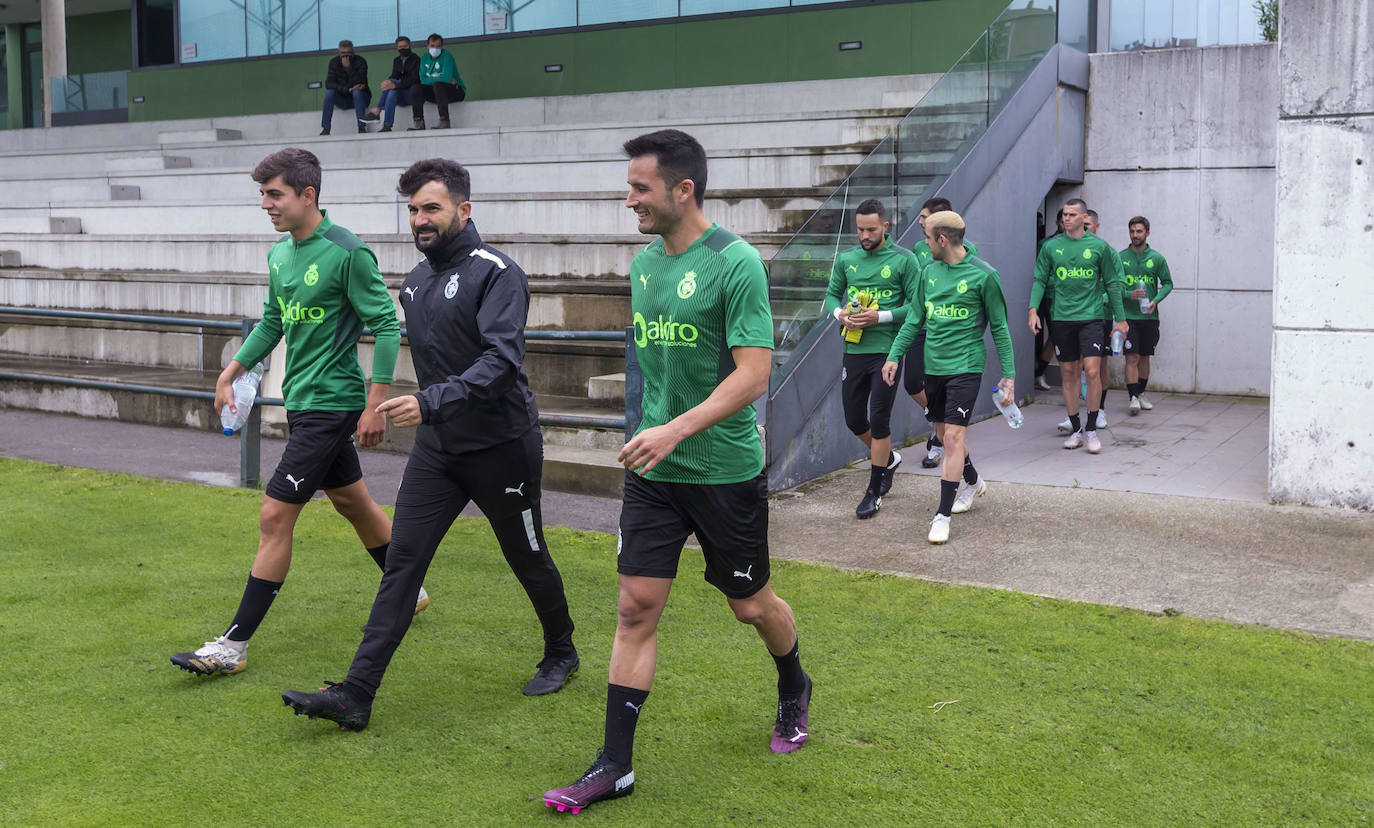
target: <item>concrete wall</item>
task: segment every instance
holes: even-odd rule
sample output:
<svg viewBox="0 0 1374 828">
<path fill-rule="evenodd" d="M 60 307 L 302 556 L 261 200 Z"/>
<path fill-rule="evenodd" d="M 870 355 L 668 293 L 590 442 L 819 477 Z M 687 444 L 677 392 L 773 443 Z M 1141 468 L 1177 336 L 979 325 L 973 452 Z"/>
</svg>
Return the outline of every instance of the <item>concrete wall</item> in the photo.
<svg viewBox="0 0 1374 828">
<path fill-rule="evenodd" d="M 1374 255 L 1374 11 L 1369 3 L 1345 3 L 1334 0 L 1284 0 L 1280 7 L 1278 149 L 1278 203 L 1283 205 L 1275 248 L 1270 494 L 1273 500 L 1374 509 L 1374 343 L 1374 281 L 1371 272 Z"/>
<path fill-rule="evenodd" d="M 1128 244 L 1127 220 L 1144 214 L 1152 223 L 1151 245 L 1167 258 L 1176 288 L 1161 306 L 1161 342 L 1152 365 L 1151 388 L 1188 392 L 1260 395 L 1269 394 L 1275 203 L 1275 123 L 1278 109 L 1277 48 L 1274 44 L 1092 54 L 1087 131 L 1086 166 L 1082 196 L 1102 217 L 1101 235 L 1120 250 Z"/>
</svg>

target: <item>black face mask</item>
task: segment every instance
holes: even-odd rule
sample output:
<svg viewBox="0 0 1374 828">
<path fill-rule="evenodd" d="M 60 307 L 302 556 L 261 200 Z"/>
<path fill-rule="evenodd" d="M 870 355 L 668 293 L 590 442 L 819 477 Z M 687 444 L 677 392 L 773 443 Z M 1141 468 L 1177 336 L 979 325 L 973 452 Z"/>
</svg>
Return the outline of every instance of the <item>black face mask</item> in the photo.
<svg viewBox="0 0 1374 828">
<path fill-rule="evenodd" d="M 398 49 L 398 53 L 400 57 L 404 58 L 410 56 L 412 53 L 411 49 Z"/>
</svg>

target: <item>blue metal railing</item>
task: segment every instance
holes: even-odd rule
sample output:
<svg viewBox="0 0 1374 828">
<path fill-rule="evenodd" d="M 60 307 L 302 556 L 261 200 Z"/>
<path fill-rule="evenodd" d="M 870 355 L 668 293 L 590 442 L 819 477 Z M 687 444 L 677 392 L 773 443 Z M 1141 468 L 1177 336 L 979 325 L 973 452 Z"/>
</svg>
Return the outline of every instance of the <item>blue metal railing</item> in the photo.
<svg viewBox="0 0 1374 828">
<path fill-rule="evenodd" d="M 105 321 L 231 331 L 246 338 L 258 320 L 248 319 L 237 321 L 215 319 L 9 306 L 0 306 L 0 314 L 48 318 Z M 22 381 L 110 391 L 136 393 L 213 402 L 214 392 L 200 390 L 82 378 L 39 373 L 0 370 L 0 380 Z M 260 483 L 260 406 L 284 406 L 282 398 L 258 396 L 248 421 L 240 432 L 240 485 L 252 488 Z M 540 426 L 551 426 L 625 429 L 625 417 L 550 413 L 540 412 Z M 626 342 L 626 331 L 586 331 L 532 330 L 525 333 L 525 340 Z M 402 337 L 407 336 L 406 328 L 401 328 Z M 371 331 L 364 328 L 364 335 L 371 335 Z"/>
</svg>

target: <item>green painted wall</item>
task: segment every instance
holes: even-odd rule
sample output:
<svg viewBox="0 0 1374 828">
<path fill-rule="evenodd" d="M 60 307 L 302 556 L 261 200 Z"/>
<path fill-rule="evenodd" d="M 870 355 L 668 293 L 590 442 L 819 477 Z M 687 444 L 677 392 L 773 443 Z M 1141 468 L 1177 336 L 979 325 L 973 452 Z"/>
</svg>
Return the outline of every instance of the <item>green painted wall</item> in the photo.
<svg viewBox="0 0 1374 828">
<path fill-rule="evenodd" d="M 850 77 L 939 72 L 949 68 L 986 25 L 1007 6 L 1007 0 L 925 0 L 917 2 L 751 16 L 458 43 L 450 45 L 473 100 Z M 130 73 L 130 97 L 145 96 L 144 104 L 130 104 L 131 121 L 315 110 L 322 105 L 323 90 L 307 90 L 308 81 L 323 80 L 329 54 L 263 59 Z M 389 73 L 392 50 L 360 50 L 368 61 L 375 101 L 380 80 Z M 861 51 L 839 52 L 839 41 L 863 40 Z M 562 73 L 544 73 L 543 66 L 556 62 L 564 65 Z M 126 28 L 122 47 L 127 56 L 129 36 Z"/>
<path fill-rule="evenodd" d="M 127 70 L 132 67 L 131 13 L 127 10 L 68 17 L 66 21 L 68 74 L 80 74 L 122 70 Z"/>
</svg>

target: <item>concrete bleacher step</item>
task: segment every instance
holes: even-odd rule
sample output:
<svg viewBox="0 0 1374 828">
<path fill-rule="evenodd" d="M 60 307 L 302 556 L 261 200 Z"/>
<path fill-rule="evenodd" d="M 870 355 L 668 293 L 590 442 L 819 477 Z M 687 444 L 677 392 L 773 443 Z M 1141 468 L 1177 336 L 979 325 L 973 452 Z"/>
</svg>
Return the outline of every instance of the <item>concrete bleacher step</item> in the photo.
<svg viewBox="0 0 1374 828">
<path fill-rule="evenodd" d="M 226 235 L 64 235 L 0 233 L 0 244 L 16 256 L 6 267 L 18 267 L 20 262 L 39 270 L 89 272 L 93 278 L 143 278 L 134 274 L 147 273 L 149 278 L 179 280 L 186 274 L 258 274 L 265 278 L 267 251 L 279 236 L 258 234 Z M 485 240 L 520 264 L 533 281 L 548 279 L 561 281 L 627 279 L 630 261 L 650 241 L 640 234 L 501 234 L 488 232 L 485 224 L 478 222 Z M 409 234 L 360 234 L 378 258 L 384 276 L 403 277 L 421 259 Z M 739 233 L 767 259 L 789 238 L 784 233 Z M 34 278 L 56 279 L 55 274 L 35 272 Z M 94 275 L 106 271 L 113 273 L 107 277 Z"/>
<path fill-rule="evenodd" d="M 610 374 L 589 377 L 587 381 L 587 394 L 589 399 L 605 402 L 609 404 L 624 404 L 626 397 L 626 376 L 624 371 Z"/>
<path fill-rule="evenodd" d="M 75 388 L 50 383 L 0 379 L 0 407 L 10 407 L 154 425 L 188 427 L 217 432 L 218 416 L 207 401 L 133 392 Z M 624 439 L 620 430 L 545 426 L 545 459 L 543 488 L 615 498 L 620 493 L 624 470 L 615 463 L 615 454 Z M 191 390 L 212 390 L 218 369 L 175 369 L 164 366 L 132 366 L 109 362 L 53 359 L 0 353 L 0 371 L 117 382 Z M 405 453 L 413 443 L 414 429 L 389 428 L 387 439 L 378 450 Z M 285 437 L 284 413 L 278 406 L 263 409 L 263 435 Z M 623 417 L 623 409 L 576 407 L 576 413 Z M 409 393 L 415 387 L 401 382 L 392 388 L 395 394 Z"/>
<path fill-rule="evenodd" d="M 139 185 L 100 183 L 57 183 L 45 192 L 21 191 L 13 194 L 6 200 L 9 206 L 32 204 L 44 204 L 53 205 L 74 202 L 107 201 L 125 201 L 138 200 L 143 196 Z"/>
<path fill-rule="evenodd" d="M 102 159 L 104 171 L 113 173 L 188 168 L 192 166 L 191 159 L 184 156 L 152 155 L 132 155 L 120 157 L 109 157 L 107 152 Z M 75 159 L 66 155 L 54 157 L 55 163 L 70 168 Z M 31 168 L 38 166 L 30 157 Z"/>
<path fill-rule="evenodd" d="M 245 138 L 241 130 L 220 128 L 204 128 L 202 129 L 188 129 L 161 131 L 157 133 L 157 143 L 162 144 L 190 144 L 227 141 L 240 141 Z"/>
<path fill-rule="evenodd" d="M 45 215 L 46 209 L 34 212 L 7 210 L 0 210 L 0 234 L 36 234 L 40 235 L 57 234 L 80 234 L 82 230 L 82 221 L 79 217 Z"/>
</svg>

